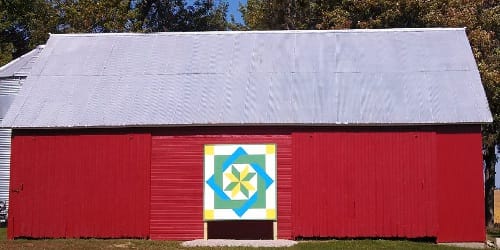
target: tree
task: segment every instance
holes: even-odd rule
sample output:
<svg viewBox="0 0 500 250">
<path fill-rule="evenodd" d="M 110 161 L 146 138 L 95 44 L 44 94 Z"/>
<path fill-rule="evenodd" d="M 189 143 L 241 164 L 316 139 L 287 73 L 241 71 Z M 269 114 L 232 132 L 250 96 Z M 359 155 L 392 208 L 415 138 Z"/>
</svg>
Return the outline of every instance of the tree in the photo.
<svg viewBox="0 0 500 250">
<path fill-rule="evenodd" d="M 58 13 L 57 33 L 98 33 L 121 32 L 127 32 L 133 30 L 133 26 L 132 21 L 134 17 L 134 13 L 131 7 L 131 0 L 73 0 L 60 0 L 56 1 L 52 1 L 52 6 Z"/>
<path fill-rule="evenodd" d="M 229 26 L 229 22 L 228 22 L 226 17 L 228 9 L 228 3 L 223 1 L 216 5 L 214 1 L 202 1 L 196 0 L 193 5 L 188 7 L 190 14 L 191 26 L 192 24 L 191 30 L 200 31 L 220 31 L 227 30 Z"/>
<path fill-rule="evenodd" d="M 53 10 L 48 2 L 41 0 L 0 0 L 0 66 L 19 56 L 27 52 L 35 46 L 44 43 L 47 38 L 49 33 L 54 31 L 55 23 L 55 10 Z"/>
<path fill-rule="evenodd" d="M 493 123 L 483 126 L 483 156 L 485 167 L 485 184 L 486 226 L 493 227 L 493 205 L 495 182 L 495 164 L 497 160 L 494 148 L 500 146 L 500 4 L 497 0 L 392 0 L 313 0 L 309 1 L 299 0 L 280 1 L 276 0 L 248 0 L 247 5 L 241 5 L 240 10 L 249 29 L 322 29 L 420 27 L 467 27 L 467 34 L 472 47 L 493 116 Z"/>
<path fill-rule="evenodd" d="M 232 27 L 239 27 L 229 23 L 226 17 L 228 6 L 226 1 L 196 0 L 189 6 L 185 0 L 0 0 L 0 66 L 25 53 L 32 49 L 37 45 L 45 43 L 51 33 L 95 33 L 118 32 L 144 32 L 183 31 L 226 30 Z"/>
<path fill-rule="evenodd" d="M 227 2 L 220 1 L 218 5 L 213 1 L 207 0 L 203 1 L 199 0 L 194 1 L 193 5 L 188 6 L 184 0 L 141 0 L 137 6 L 137 31 L 152 32 L 181 31 L 198 31 L 221 30 L 227 30 L 228 24 L 226 19 L 227 7 Z"/>
<path fill-rule="evenodd" d="M 128 31 L 127 27 L 129 15 L 129 1 L 115 0 L 98 1 L 93 0 L 0 0 L 0 66 L 32 49 L 39 44 L 44 44 L 48 38 L 50 33 L 93 32 L 119 32 Z"/>
</svg>

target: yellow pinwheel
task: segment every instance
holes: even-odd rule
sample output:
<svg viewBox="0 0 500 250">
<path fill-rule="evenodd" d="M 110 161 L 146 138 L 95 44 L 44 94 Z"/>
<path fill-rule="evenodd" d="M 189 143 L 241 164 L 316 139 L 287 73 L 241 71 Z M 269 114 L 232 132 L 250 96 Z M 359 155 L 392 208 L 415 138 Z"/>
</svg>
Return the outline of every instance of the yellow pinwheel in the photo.
<svg viewBox="0 0 500 250">
<path fill-rule="evenodd" d="M 233 166 L 231 166 L 231 173 L 226 173 L 225 176 L 232 182 L 223 190 L 227 191 L 231 191 L 231 197 L 234 198 L 240 192 L 246 196 L 248 199 L 249 197 L 249 191 L 251 191 L 255 190 L 255 188 L 250 182 L 250 180 L 254 177 L 256 173 L 252 172 L 249 172 L 249 168 L 248 165 L 240 172 Z"/>
</svg>

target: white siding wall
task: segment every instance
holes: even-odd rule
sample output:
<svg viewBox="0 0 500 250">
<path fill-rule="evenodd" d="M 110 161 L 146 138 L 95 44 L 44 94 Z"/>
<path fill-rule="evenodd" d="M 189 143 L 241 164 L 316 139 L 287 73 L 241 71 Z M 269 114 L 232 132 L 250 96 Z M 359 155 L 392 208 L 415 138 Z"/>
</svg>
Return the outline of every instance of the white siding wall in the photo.
<svg viewBox="0 0 500 250">
<path fill-rule="evenodd" d="M 0 129 L 0 200 L 6 200 L 8 205 L 9 193 L 10 171 L 11 136 L 11 129 Z M 13 100 L 15 96 L 19 91 L 25 78 L 26 77 L 14 77 L 10 78 L 0 78 L 0 123 Z"/>
</svg>

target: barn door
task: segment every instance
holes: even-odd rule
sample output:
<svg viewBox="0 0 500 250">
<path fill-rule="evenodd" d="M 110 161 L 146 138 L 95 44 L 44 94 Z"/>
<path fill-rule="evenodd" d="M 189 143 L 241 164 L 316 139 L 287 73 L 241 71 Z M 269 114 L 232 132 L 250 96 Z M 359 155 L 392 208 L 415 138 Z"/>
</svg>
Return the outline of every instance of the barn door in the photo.
<svg viewBox="0 0 500 250">
<path fill-rule="evenodd" d="M 303 238 L 322 237 L 352 238 L 359 237 L 436 237 L 436 190 L 435 141 L 435 134 L 431 131 L 413 131 L 408 128 L 390 130 L 386 129 L 361 129 L 353 130 L 339 128 L 331 132 L 294 133 L 294 171 L 295 183 L 293 192 L 294 236 Z"/>
<path fill-rule="evenodd" d="M 273 222 L 277 222 L 277 238 L 289 238 L 291 225 L 290 209 L 291 185 L 291 143 L 289 135 L 224 135 L 214 134 L 202 135 L 194 134 L 188 135 L 153 135 L 151 178 L 151 239 L 184 240 L 206 238 L 263 238 L 262 235 L 251 235 L 257 231 L 265 234 L 266 238 L 273 238 Z M 266 152 L 275 155 L 276 168 L 268 181 L 264 175 L 257 177 L 261 170 L 251 166 L 253 162 L 267 168 L 265 156 Z M 275 185 L 274 196 L 265 194 L 271 185 Z M 205 164 L 219 165 L 218 169 L 207 169 Z M 253 160 L 254 150 L 260 150 L 260 156 Z M 259 203 L 259 208 L 252 207 L 247 201 Z M 267 198 L 273 207 L 265 208 Z M 232 204 L 231 198 L 234 194 L 236 204 Z M 221 199 L 225 194 L 229 199 Z M 259 195 L 265 196 L 259 201 Z M 257 189 L 261 185 L 260 194 Z M 227 166 L 223 169 L 224 161 Z"/>
<path fill-rule="evenodd" d="M 136 238 L 147 238 L 149 231 L 149 196 L 150 152 L 151 138 L 149 134 L 53 134 L 36 136 L 24 135 L 15 135 L 13 139 L 11 173 L 11 199 L 9 228 L 8 233 L 10 238 L 17 237 L 50 238 L 76 238 L 80 237 L 117 238 L 131 237 Z"/>
</svg>

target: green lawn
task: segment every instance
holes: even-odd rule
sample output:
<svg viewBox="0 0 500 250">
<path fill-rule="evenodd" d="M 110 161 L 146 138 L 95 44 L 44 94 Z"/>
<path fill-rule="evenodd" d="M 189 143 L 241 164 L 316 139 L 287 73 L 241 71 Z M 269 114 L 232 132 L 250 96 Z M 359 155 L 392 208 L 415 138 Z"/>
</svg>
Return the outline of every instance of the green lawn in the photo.
<svg viewBox="0 0 500 250">
<path fill-rule="evenodd" d="M 180 246 L 180 242 L 169 241 L 133 240 L 109 240 L 87 239 L 65 239 L 43 240 L 6 240 L 6 230 L 0 227 L 0 249 L 191 249 L 195 250 L 216 249 L 229 249 L 231 248 L 184 248 Z M 339 240 L 337 241 L 317 241 L 313 242 L 309 241 L 300 243 L 294 247 L 286 248 L 271 248 L 274 249 L 288 249 L 286 250 L 313 249 L 323 250 L 332 249 L 438 249 L 442 250 L 449 249 L 463 249 L 461 248 L 451 247 L 427 243 L 404 241 L 376 240 Z M 256 248 L 232 248 L 232 249 L 244 249 L 253 250 Z"/>
<path fill-rule="evenodd" d="M 495 224 L 495 227 L 491 229 L 488 230 L 487 235 L 489 240 L 494 241 L 495 241 L 495 238 L 500 238 L 500 226 L 497 224 Z"/>
</svg>

